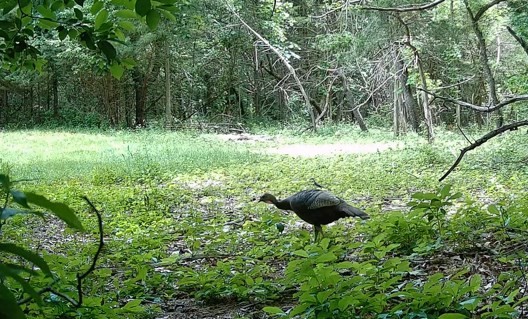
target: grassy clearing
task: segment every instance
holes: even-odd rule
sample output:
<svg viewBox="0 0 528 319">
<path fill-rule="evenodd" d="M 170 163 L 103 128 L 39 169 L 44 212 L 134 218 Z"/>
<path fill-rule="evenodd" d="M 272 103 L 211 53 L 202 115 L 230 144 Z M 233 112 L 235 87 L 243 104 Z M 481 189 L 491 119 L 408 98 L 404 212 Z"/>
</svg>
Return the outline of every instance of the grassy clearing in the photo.
<svg viewBox="0 0 528 319">
<path fill-rule="evenodd" d="M 128 132 L 120 131 L 100 133 L 79 133 L 44 131 L 19 131 L 2 133 L 0 146 L 3 150 L 2 160 L 12 166 L 12 174 L 29 179 L 60 180 L 90 178 L 94 175 L 106 172 L 121 176 L 130 176 L 154 169 L 170 175 L 175 175 L 201 169 L 206 170 L 238 163 L 251 162 L 255 161 L 255 154 L 248 152 L 246 148 L 234 145 L 228 146 L 219 144 L 218 142 L 200 135 L 146 131 L 136 132 Z"/>
<path fill-rule="evenodd" d="M 74 273 L 84 266 L 94 247 L 96 225 L 78 196 L 87 194 L 104 212 L 107 246 L 98 269 L 87 287 L 88 307 L 78 313 L 93 318 L 104 312 L 108 318 L 142 318 L 161 311 L 169 318 L 193 318 L 190 312 L 197 311 L 195 318 L 214 317 L 214 311 L 244 318 L 254 311 L 256 317 L 265 317 L 262 306 L 280 306 L 267 311 L 278 315 L 294 306 L 304 317 L 367 318 L 379 313 L 388 318 L 410 318 L 424 312 L 433 318 L 441 311 L 472 312 L 459 303 L 475 298 L 474 306 L 482 312 L 482 303 L 501 299 L 489 288 L 504 279 L 484 272 L 505 273 L 512 281 L 522 279 L 520 270 L 514 268 L 518 250 L 510 248 L 526 238 L 521 232 L 513 238 L 497 229 L 504 229 L 504 216 L 509 215 L 508 227 L 523 229 L 528 200 L 525 190 L 528 173 L 525 163 L 526 135 L 518 131 L 500 138 L 467 155 L 460 167 L 447 180 L 453 187 L 449 194 L 462 193 L 463 197 L 440 207 L 450 214 L 449 220 L 427 198 L 443 198 L 444 194 L 435 192 L 440 185 L 437 180 L 452 163 L 464 141 L 456 134 L 443 131 L 435 145 L 427 145 L 417 135 L 396 139 L 403 146 L 379 152 L 312 157 L 268 154 L 267 149 L 301 142 L 314 145 L 355 143 L 361 144 L 394 142 L 389 133 L 378 131 L 369 135 L 349 129 L 343 133 L 330 129 L 320 135 L 275 134 L 267 142 L 225 141 L 216 136 L 187 133 L 137 132 L 75 133 L 30 131 L 1 133 L 2 161 L 9 164 L 14 178 L 38 179 L 18 186 L 67 203 L 79 211 L 89 232 L 81 237 L 72 234 L 60 224 L 51 221 L 44 228 L 41 220 L 31 217 L 14 219 L 4 229 L 4 238 L 33 247 L 46 247 L 41 252 L 64 281 L 60 288 L 67 292 L 75 283 Z M 302 189 L 312 188 L 310 177 L 366 211 L 374 217 L 366 223 L 342 219 L 326 229 L 327 240 L 317 245 L 310 243 L 311 230 L 296 217 L 252 200 L 266 191 L 284 197 Z M 452 302 L 439 305 L 425 297 L 433 293 L 423 289 L 426 282 L 440 291 L 449 290 L 440 283 L 454 284 L 463 294 L 446 296 Z M 430 210 L 407 212 L 412 193 L 421 192 L 435 194 L 416 199 Z M 486 262 L 469 259 L 483 249 L 481 243 L 494 246 L 498 256 L 485 249 Z M 63 312 L 65 305 L 46 307 L 47 316 Z M 513 305 L 523 294 L 497 306 L 509 306 L 507 314 L 514 313 Z M 451 276 L 460 270 L 473 269 L 458 282 Z M 443 272 L 450 280 L 430 279 L 430 274 Z M 503 283 L 501 294 L 506 296 L 515 290 Z M 196 307 L 196 298 L 214 306 Z M 142 301 L 134 308 L 126 303 L 133 299 Z M 467 265 L 479 263 L 483 274 Z M 276 229 L 277 222 L 286 226 L 282 234 Z M 237 303 L 250 301 L 251 307 L 242 307 Z M 400 291 L 402 296 L 390 296 L 389 291 Z M 496 203 L 498 208 L 490 210 L 486 206 Z M 408 308 L 396 309 L 396 304 L 405 304 Z M 60 258 L 48 254 L 49 250 L 59 254 Z M 349 304 L 339 304 L 339 300 L 348 300 Z M 329 295 L 318 295 L 327 290 Z"/>
</svg>

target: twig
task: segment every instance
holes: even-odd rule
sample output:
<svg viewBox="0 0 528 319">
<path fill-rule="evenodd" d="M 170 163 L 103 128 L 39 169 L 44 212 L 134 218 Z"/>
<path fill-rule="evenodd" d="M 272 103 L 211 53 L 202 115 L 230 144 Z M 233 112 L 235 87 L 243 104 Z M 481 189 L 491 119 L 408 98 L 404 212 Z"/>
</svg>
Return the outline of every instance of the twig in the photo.
<svg viewBox="0 0 528 319">
<path fill-rule="evenodd" d="M 100 213 L 86 196 L 81 197 L 86 201 L 91 208 L 96 214 L 98 219 L 99 239 L 99 245 L 96 253 L 94 257 L 91 265 L 87 271 L 82 274 L 77 274 L 77 282 L 78 300 L 75 300 L 67 295 L 57 291 L 50 286 L 57 282 L 55 281 L 49 286 L 41 289 L 36 294 L 41 295 L 45 293 L 50 292 L 62 298 L 77 308 L 81 307 L 83 302 L 82 281 L 85 278 L 94 271 L 99 256 L 104 244 L 103 237 L 103 227 L 102 218 Z M 25 298 L 18 301 L 17 304 L 20 305 L 30 302 L 33 298 L 30 296 Z"/>
<path fill-rule="evenodd" d="M 86 201 L 91 208 L 93 212 L 97 215 L 98 222 L 99 238 L 99 243 L 98 248 L 95 254 L 91 265 L 88 270 L 81 274 L 77 274 L 77 287 L 79 299 L 79 306 L 81 305 L 83 300 L 82 285 L 82 280 L 88 276 L 88 275 L 94 271 L 97 261 L 104 245 L 103 225 L 102 218 L 101 214 L 93 204 L 86 196 L 81 197 Z"/>
<path fill-rule="evenodd" d="M 471 143 L 469 144 L 474 143 L 470 141 L 470 140 L 466 135 L 458 123 L 457 122 L 457 126 L 459 130 L 468 143 Z"/>
<path fill-rule="evenodd" d="M 470 145 L 462 149 L 460 154 L 457 159 L 454 163 L 449 169 L 439 180 L 440 182 L 446 178 L 458 165 L 462 159 L 465 153 L 476 148 L 480 146 L 486 142 L 490 139 L 504 132 L 517 129 L 519 127 L 528 125 L 528 120 L 524 120 L 505 125 L 486 134 L 480 138 Z"/>
</svg>

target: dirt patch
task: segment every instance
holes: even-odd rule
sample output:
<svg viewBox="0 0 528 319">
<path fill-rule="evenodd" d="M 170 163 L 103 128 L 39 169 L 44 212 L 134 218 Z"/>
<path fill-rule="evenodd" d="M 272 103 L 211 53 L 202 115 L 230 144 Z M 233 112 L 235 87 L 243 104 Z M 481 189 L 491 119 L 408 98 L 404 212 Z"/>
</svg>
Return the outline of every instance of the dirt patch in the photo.
<svg viewBox="0 0 528 319">
<path fill-rule="evenodd" d="M 402 143 L 393 142 L 391 143 L 376 143 L 362 144 L 356 143 L 346 144 L 342 143 L 336 144 L 305 144 L 285 145 L 274 148 L 267 149 L 267 153 L 304 157 L 328 156 L 332 156 L 340 154 L 370 154 L 390 150 L 403 148 Z"/>
</svg>

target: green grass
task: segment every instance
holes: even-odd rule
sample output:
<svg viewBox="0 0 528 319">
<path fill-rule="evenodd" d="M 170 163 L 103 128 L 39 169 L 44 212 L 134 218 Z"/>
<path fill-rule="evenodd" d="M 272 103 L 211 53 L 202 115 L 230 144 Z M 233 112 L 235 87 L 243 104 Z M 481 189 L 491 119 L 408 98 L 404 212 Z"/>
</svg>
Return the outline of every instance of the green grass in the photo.
<svg viewBox="0 0 528 319">
<path fill-rule="evenodd" d="M 25 191 L 32 190 L 70 205 L 78 211 L 88 231 L 84 236 L 73 235 L 53 219 L 44 221 L 32 216 L 12 219 L 2 230 L 5 239 L 30 247 L 46 247 L 42 252 L 62 280 L 60 286 L 66 292 L 74 288 L 74 274 L 87 266 L 94 249 L 96 238 L 96 223 L 79 197 L 86 194 L 103 212 L 107 244 L 97 270 L 86 284 L 88 305 L 100 305 L 104 298 L 108 318 L 122 318 L 126 300 L 137 299 L 143 302 L 139 314 L 125 313 L 129 318 L 145 318 L 145 312 L 171 309 L 171 300 L 193 297 L 212 303 L 252 301 L 258 311 L 263 305 L 304 304 L 291 291 L 315 289 L 333 291 L 333 298 L 345 298 L 354 286 L 338 286 L 329 281 L 325 289 L 305 280 L 313 275 L 298 271 L 314 268 L 333 274 L 338 261 L 362 262 L 360 277 L 345 277 L 338 282 L 361 281 L 366 293 L 370 290 L 378 294 L 381 288 L 362 280 L 386 281 L 381 275 L 398 273 L 384 263 L 392 260 L 387 256 L 409 260 L 442 256 L 442 249 L 454 251 L 482 242 L 481 233 L 500 250 L 501 240 L 491 229 L 500 229 L 500 217 L 485 210 L 489 203 L 501 203 L 511 216 L 512 227 L 523 228 L 528 200 L 526 193 L 528 170 L 525 164 L 526 136 L 524 132 L 509 133 L 467 154 L 459 168 L 443 184 L 437 181 L 458 155 L 458 150 L 467 144 L 457 133 L 439 131 L 435 145 L 429 145 L 418 135 L 395 138 L 389 132 L 379 131 L 364 133 L 348 127 L 321 129 L 319 135 L 289 131 L 273 132 L 271 140 L 260 142 L 241 142 L 225 141 L 212 134 L 151 131 L 84 133 L 37 131 L 0 132 L 3 165 L 8 163 L 13 179 L 35 179 L 14 185 Z M 348 201 L 365 209 L 374 218 L 365 224 L 343 219 L 326 228 L 327 247 L 310 244 L 311 228 L 303 226 L 295 215 L 282 213 L 273 207 L 253 202 L 253 198 L 269 191 L 282 198 L 302 189 L 312 188 L 311 177 Z M 450 235 L 441 242 L 435 236 L 440 215 L 433 215 L 435 223 L 409 213 L 405 205 L 415 192 L 432 192 L 447 183 L 453 184 L 453 193 L 460 191 L 463 195 L 454 207 L 446 206 L 453 215 L 452 222 L 446 222 L 442 231 Z M 301 143 L 321 148 L 325 144 L 379 144 L 397 142 L 401 146 L 374 153 L 342 154 L 308 157 L 269 154 L 266 150 Z M 100 316 L 102 311 L 99 307 L 81 309 L 83 316 Z M 412 290 L 417 303 L 429 304 L 422 293 Z M 46 310 L 48 316 L 57 315 L 62 310 L 51 307 Z M 277 230 L 276 223 L 284 223 L 286 227 L 281 235 Z M 326 311 L 323 304 L 309 305 L 318 311 Z M 505 254 L 503 264 L 511 267 L 511 259 Z M 413 275 L 423 282 L 428 279 L 423 275 Z M 454 265 L 447 270 L 454 272 L 459 268 Z M 372 256 L 384 255 L 379 261 Z M 419 270 L 430 275 L 428 268 Z"/>
<path fill-rule="evenodd" d="M 3 151 L 2 160 L 12 167 L 12 174 L 25 179 L 54 180 L 76 178 L 88 178 L 100 172 L 111 172 L 118 176 L 136 175 L 152 169 L 172 175 L 198 170 L 208 170 L 218 167 L 224 167 L 236 163 L 254 162 L 257 156 L 243 147 L 222 145 L 215 141 L 193 134 L 169 133 L 158 131 L 141 131 L 137 132 L 121 131 L 98 133 L 80 133 L 45 131 L 18 131 L 14 132 L 1 133 L 0 146 Z"/>
</svg>

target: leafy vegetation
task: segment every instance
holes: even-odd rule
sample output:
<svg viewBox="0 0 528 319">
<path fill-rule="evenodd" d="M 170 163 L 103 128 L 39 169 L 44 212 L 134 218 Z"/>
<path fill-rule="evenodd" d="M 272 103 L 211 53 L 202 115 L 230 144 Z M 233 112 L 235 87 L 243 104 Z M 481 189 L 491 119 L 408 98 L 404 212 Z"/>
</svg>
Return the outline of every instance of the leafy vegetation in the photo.
<svg viewBox="0 0 528 319">
<path fill-rule="evenodd" d="M 464 140 L 447 131 L 433 147 L 412 136 L 389 140 L 389 134 L 382 131 L 368 135 L 343 127 L 327 127 L 319 135 L 307 134 L 300 136 L 283 130 L 260 140 L 224 141 L 217 135 L 149 131 L 80 133 L 26 131 L 1 133 L 2 163 L 5 171 L 19 179 L 17 189 L 42 195 L 54 202 L 63 202 L 76 211 L 87 233 L 74 233 L 54 219 L 18 214 L 3 222 L 1 243 L 11 243 L 41 256 L 58 281 L 56 291 L 75 296 L 75 275 L 95 253 L 95 247 L 85 242 L 96 242 L 97 222 L 88 216 L 80 195 L 91 197 L 101 210 L 105 226 L 105 246 L 90 280 L 84 283 L 84 305 L 77 308 L 53 294 L 20 306 L 30 318 L 67 317 L 145 318 L 162 312 L 182 319 L 194 311 L 197 317 L 205 318 L 219 311 L 240 317 L 365 318 L 499 318 L 522 317 L 525 313 L 526 212 L 527 208 L 525 155 L 518 146 L 525 138 L 525 132 L 514 132 L 487 144 L 469 156 L 448 179 L 449 184 L 438 185 L 437 179 L 450 164 Z M 320 244 L 311 242 L 311 229 L 293 215 L 252 201 L 265 192 L 272 191 L 282 197 L 312 186 L 310 177 L 352 203 L 365 209 L 373 217 L 370 221 L 341 220 L 328 227 Z M 302 140 L 306 153 L 334 145 L 334 153 L 313 157 L 275 154 L 279 148 L 292 149 Z M 50 279 L 30 272 L 18 273 L 33 287 L 44 287 Z M 18 298 L 24 286 L 8 279 L 2 283 Z M 347 143 L 355 145 L 355 152 L 347 153 L 338 148 Z M 379 150 L 359 152 L 362 145 L 375 145 Z M 12 255 L 1 254 L 2 262 L 13 262 Z"/>
</svg>

